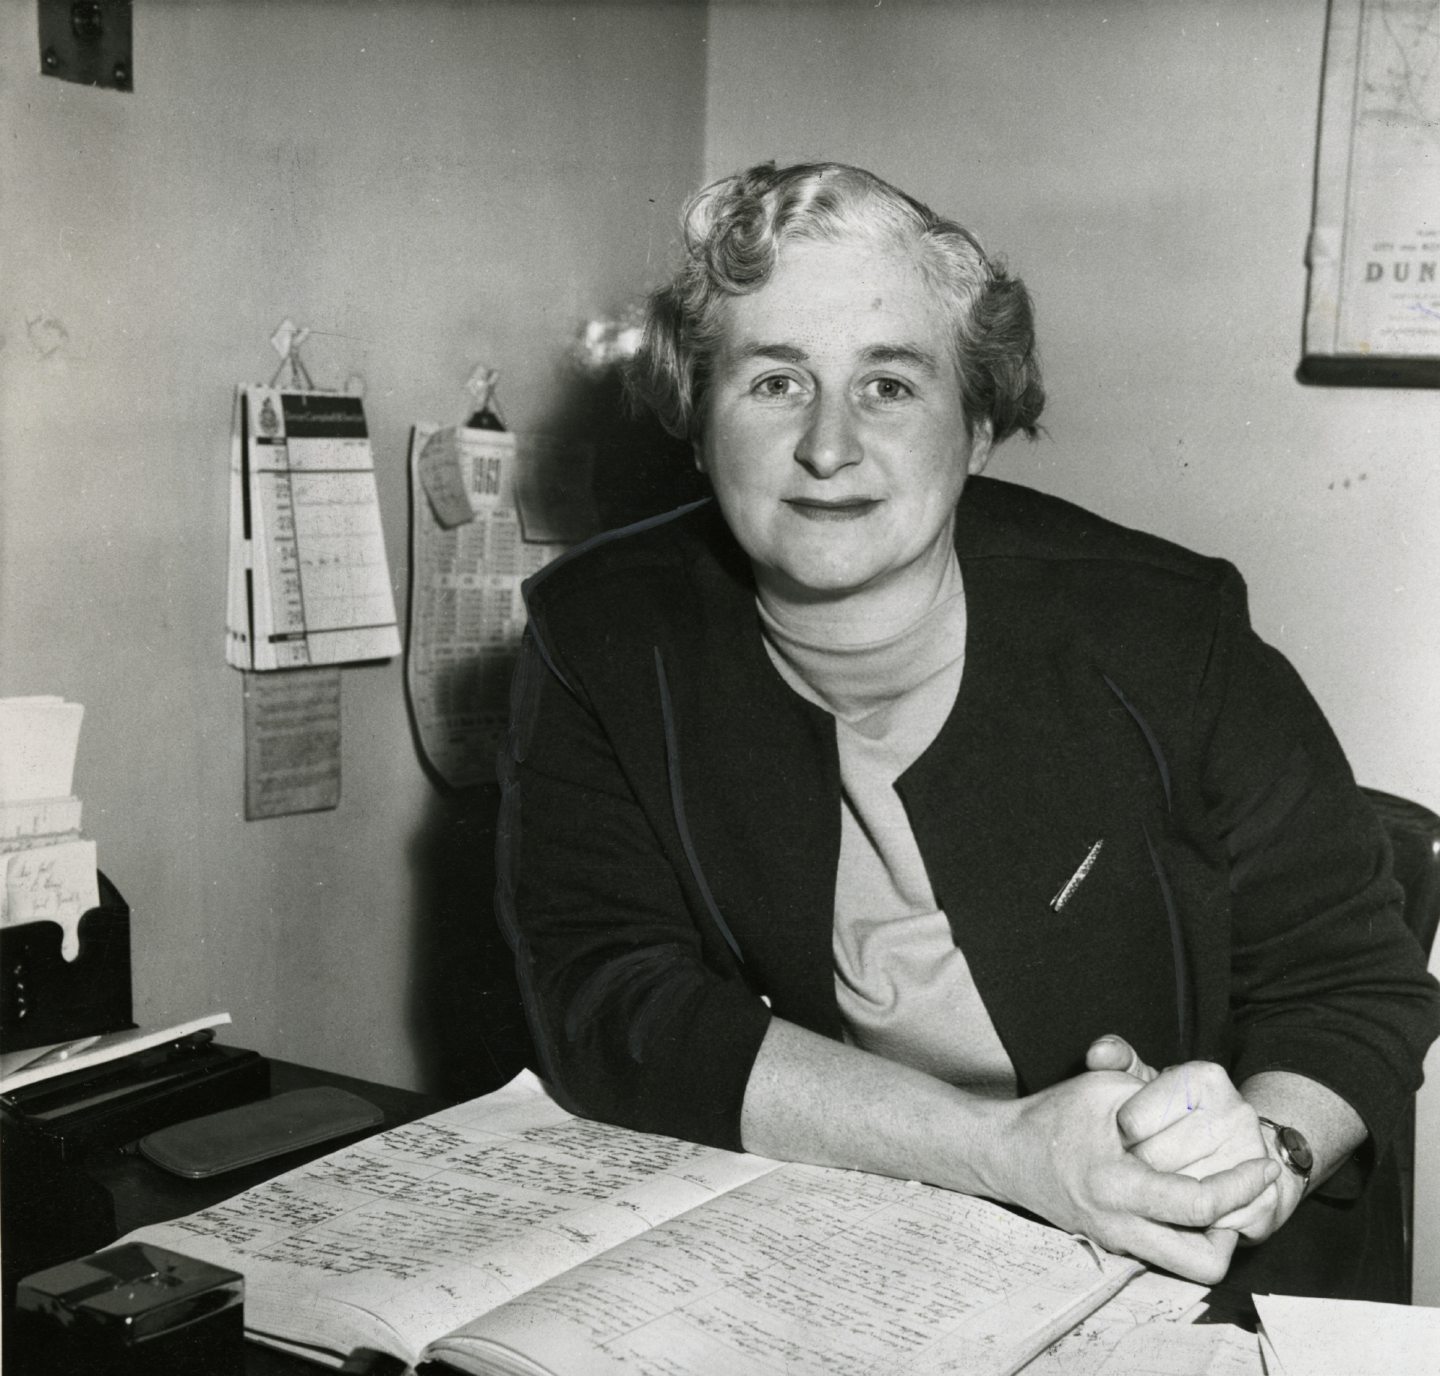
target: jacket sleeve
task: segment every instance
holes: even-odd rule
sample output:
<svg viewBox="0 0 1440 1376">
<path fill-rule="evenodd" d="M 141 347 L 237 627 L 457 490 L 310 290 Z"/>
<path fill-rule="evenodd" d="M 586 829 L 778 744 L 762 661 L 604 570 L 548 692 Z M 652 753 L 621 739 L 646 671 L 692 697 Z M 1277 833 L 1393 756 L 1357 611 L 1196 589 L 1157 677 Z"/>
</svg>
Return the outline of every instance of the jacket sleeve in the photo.
<svg viewBox="0 0 1440 1376">
<path fill-rule="evenodd" d="M 748 1076 L 770 1018 L 767 1007 L 746 984 L 718 932 L 691 916 L 698 908 L 681 850 L 654 788 L 637 788 L 634 761 L 622 760 L 586 695 L 581 678 L 531 620 L 513 680 L 510 733 L 500 761 L 502 796 L 497 855 L 497 911 L 517 959 L 518 978 L 544 1078 L 572 1112 L 738 1151 L 741 1108 Z M 663 742 L 657 725 L 656 744 L 663 772 Z"/>
<path fill-rule="evenodd" d="M 1319 708 L 1284 657 L 1257 638 L 1249 623 L 1244 585 L 1233 569 L 1223 587 L 1216 636 L 1202 694 L 1205 804 L 1229 859 L 1232 927 L 1233 1078 L 1237 1084 L 1258 1070 L 1292 1070 L 1326 1085 L 1357 1109 L 1377 1149 L 1385 1148 L 1397 1114 L 1421 1082 L 1424 1052 L 1440 1028 L 1440 1003 L 1418 944 L 1404 923 L 1401 890 L 1392 875 L 1389 843 Z"/>
</svg>

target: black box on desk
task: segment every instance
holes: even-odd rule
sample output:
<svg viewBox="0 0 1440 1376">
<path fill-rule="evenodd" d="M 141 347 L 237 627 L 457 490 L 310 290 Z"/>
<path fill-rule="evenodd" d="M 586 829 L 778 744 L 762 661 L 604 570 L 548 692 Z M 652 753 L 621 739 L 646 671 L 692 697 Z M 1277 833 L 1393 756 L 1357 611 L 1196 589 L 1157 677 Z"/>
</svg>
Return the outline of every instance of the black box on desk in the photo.
<svg viewBox="0 0 1440 1376">
<path fill-rule="evenodd" d="M 243 1371 L 243 1278 L 238 1273 L 149 1244 L 129 1242 L 24 1278 L 17 1287 L 15 1342 L 9 1346 L 21 1376 L 161 1376 L 240 1376 Z"/>
<path fill-rule="evenodd" d="M 48 919 L 0 929 L 0 1049 L 9 1053 L 133 1027 L 131 973 L 130 908 L 102 872 L 98 876 L 100 904 L 82 915 L 78 929 L 79 953 L 72 962 L 62 956 L 63 929 Z"/>
<path fill-rule="evenodd" d="M 29 1084 L 0 1096 L 6 1135 L 19 1135 L 60 1162 L 74 1162 L 92 1150 L 122 1146 L 163 1127 L 265 1097 L 269 1092 L 269 1062 L 254 1051 L 214 1044 L 212 1031 L 208 1029 L 125 1057 Z"/>
</svg>

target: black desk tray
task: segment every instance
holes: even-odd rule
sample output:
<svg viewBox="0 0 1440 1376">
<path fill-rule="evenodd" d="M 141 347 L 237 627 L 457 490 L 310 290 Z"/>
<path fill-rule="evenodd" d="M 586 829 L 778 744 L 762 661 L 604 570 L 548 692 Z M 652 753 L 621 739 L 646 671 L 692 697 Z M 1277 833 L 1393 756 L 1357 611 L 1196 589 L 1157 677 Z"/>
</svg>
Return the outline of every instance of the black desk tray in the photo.
<svg viewBox="0 0 1440 1376">
<path fill-rule="evenodd" d="M 63 1162 L 74 1160 L 94 1148 L 117 1147 L 166 1126 L 264 1097 L 269 1092 L 269 1064 L 254 1051 L 214 1044 L 209 1030 L 111 1062 L 34 1083 L 0 1096 L 7 1134 L 18 1134 Z"/>
<path fill-rule="evenodd" d="M 130 909 L 115 887 L 102 872 L 98 876 L 100 904 L 82 915 L 78 930 L 79 953 L 74 961 L 65 961 L 61 953 L 63 930 L 54 921 L 37 921 L 0 929 L 0 1048 L 9 1053 L 133 1027 L 131 978 Z"/>
</svg>

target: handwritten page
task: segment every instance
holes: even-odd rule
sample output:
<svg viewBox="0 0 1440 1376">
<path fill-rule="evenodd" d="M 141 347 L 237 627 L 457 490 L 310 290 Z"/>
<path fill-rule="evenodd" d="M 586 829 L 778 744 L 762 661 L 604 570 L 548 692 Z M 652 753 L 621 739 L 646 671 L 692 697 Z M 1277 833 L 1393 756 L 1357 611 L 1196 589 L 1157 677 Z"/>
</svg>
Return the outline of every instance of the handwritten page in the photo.
<svg viewBox="0 0 1440 1376">
<path fill-rule="evenodd" d="M 244 678 L 245 818 L 251 820 L 335 808 L 341 799 L 341 676 L 338 667 L 265 674 L 246 672 Z"/>
<path fill-rule="evenodd" d="M 54 798 L 0 802 L 0 852 L 25 849 L 39 841 L 50 843 L 78 838 L 82 811 L 81 799 L 72 796 Z"/>
<path fill-rule="evenodd" d="M 908 1372 L 921 1376 L 1007 1372 L 1040 1351 L 1142 1269 L 980 1199 L 859 1173 L 780 1163 L 572 1118 L 527 1073 L 499 1092 L 349 1147 L 193 1216 L 143 1230 L 133 1236 L 244 1272 L 247 1328 L 278 1345 L 341 1352 L 366 1345 L 412 1362 L 435 1356 L 466 1371 L 667 1374 Z"/>
<path fill-rule="evenodd" d="M 1207 1287 L 1169 1276 L 1147 1271 L 1135 1277 L 1116 1296 L 1033 1360 L 1026 1370 L 1026 1376 L 1098 1376 L 1133 1331 L 1148 1326 L 1161 1334 L 1178 1325 L 1188 1325 L 1204 1305 Z"/>
<path fill-rule="evenodd" d="M 677 1371 L 717 1374 L 738 1371 L 793 1376 L 870 1376 L 876 1373 L 1006 1373 L 1070 1326 L 1093 1304 L 1099 1269 L 1106 1290 L 1117 1290 L 1138 1268 L 1133 1264 L 1096 1256 L 1076 1240 L 973 1198 L 864 1174 L 791 1164 L 612 1249 L 580 1270 L 549 1280 L 434 1347 L 435 1354 L 454 1361 L 475 1340 L 521 1351 L 550 1370 L 659 1376 Z"/>
<path fill-rule="evenodd" d="M 79 924 L 85 912 L 99 905 L 96 843 L 92 840 L 74 839 L 51 845 L 40 845 L 9 854 L 0 854 L 0 870 L 4 877 L 0 892 L 0 926 L 14 926 L 43 920 L 58 923 L 63 933 L 61 952 L 64 961 L 74 961 L 80 953 Z"/>
<path fill-rule="evenodd" d="M 776 1169 L 775 1163 L 570 1118 L 526 1075 L 500 1093 L 367 1140 L 193 1216 L 141 1231 L 139 1237 L 206 1260 L 224 1257 L 247 1276 L 247 1327 L 304 1343 L 320 1325 L 343 1351 L 362 1344 L 416 1361 L 427 1341 L 567 1267 L 577 1264 L 745 1178 Z"/>
<path fill-rule="evenodd" d="M 1230 1325 L 1179 1325 L 1154 1322 L 1131 1330 L 1121 1338 L 1105 1363 L 1098 1369 L 1097 1376 L 1280 1376 L 1274 1372 L 1266 1372 L 1257 1335 Z"/>
</svg>

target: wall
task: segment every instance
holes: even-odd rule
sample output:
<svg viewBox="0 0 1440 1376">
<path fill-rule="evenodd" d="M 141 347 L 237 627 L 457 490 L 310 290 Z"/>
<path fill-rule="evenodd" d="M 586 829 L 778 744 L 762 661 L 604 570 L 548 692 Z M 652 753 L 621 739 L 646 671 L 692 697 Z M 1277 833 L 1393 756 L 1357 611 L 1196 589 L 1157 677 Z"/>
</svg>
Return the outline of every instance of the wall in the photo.
<svg viewBox="0 0 1440 1376">
<path fill-rule="evenodd" d="M 578 321 L 621 306 L 662 264 L 677 203 L 705 166 L 714 174 L 761 156 L 834 155 L 863 163 L 960 216 L 1006 252 L 1038 296 L 1051 395 L 1046 440 L 1001 451 L 995 470 L 1237 561 L 1250 578 L 1256 621 L 1308 677 L 1366 781 L 1440 806 L 1440 743 L 1432 685 L 1440 671 L 1434 394 L 1316 391 L 1295 384 L 1324 7 L 1309 0 L 1073 4 L 766 3 L 665 4 L 150 0 L 135 7 L 136 93 L 97 92 L 37 76 L 34 4 L 0 5 L 0 223 L 0 693 L 59 692 L 88 705 L 76 783 L 104 865 L 137 909 L 137 1016 L 150 1023 L 228 1007 L 239 1045 L 397 1083 L 461 1090 L 502 1072 L 510 1041 L 481 1042 L 488 1004 L 505 1005 L 503 955 L 481 939 L 488 909 L 489 799 L 445 800 L 424 778 L 409 737 L 399 663 L 344 673 L 344 798 L 337 812 L 252 824 L 241 821 L 240 677 L 222 663 L 227 444 L 232 386 L 273 371 L 268 335 L 287 314 L 316 330 L 306 353 L 320 382 L 365 377 L 393 578 L 403 611 L 406 541 L 404 447 L 413 420 L 458 418 L 467 373 L 480 360 L 503 369 L 502 398 L 513 425 L 596 426 L 600 401 L 568 375 L 561 357 Z M 1440 1186 L 1433 1164 L 1421 1183 L 1418 1296 L 1440 1304 Z M 1422 1142 L 1440 1128 L 1440 1061 L 1420 1108 Z"/>
<path fill-rule="evenodd" d="M 1248 578 L 1257 627 L 1294 661 L 1327 711 L 1362 781 L 1440 807 L 1440 742 L 1434 684 L 1440 676 L 1439 404 L 1433 392 L 1319 391 L 1296 383 L 1325 8 L 1312 0 L 1170 0 L 1154 3 L 826 3 L 757 6 L 718 0 L 711 7 L 706 163 L 711 176 L 762 158 L 829 157 L 863 164 L 970 225 L 1026 279 L 1037 299 L 1050 398 L 1043 441 L 1002 448 L 990 471 L 1070 498 L 1237 563 Z M 1440 1054 L 1433 1053 L 1419 1112 L 1422 1167 L 1417 1214 L 1417 1299 L 1440 1304 Z"/>
<path fill-rule="evenodd" d="M 443 800 L 422 774 L 408 728 L 400 661 L 343 673 L 343 799 L 337 811 L 246 824 L 242 811 L 241 676 L 223 662 L 229 424 L 234 384 L 267 380 L 278 362 L 267 340 L 285 315 L 314 328 L 305 354 L 318 383 L 364 377 L 391 571 L 403 620 L 407 548 L 405 448 L 413 421 L 461 419 L 468 373 L 480 360 L 502 370 L 500 398 L 512 426 L 583 425 L 594 398 L 567 373 L 563 355 L 581 320 L 621 307 L 664 255 L 679 198 L 698 176 L 704 95 L 704 9 L 681 3 L 398 5 L 317 0 L 149 0 L 134 7 L 135 93 L 94 90 L 39 76 L 34 3 L 0 5 L 0 228 L 6 251 L 0 378 L 0 694 L 56 692 L 86 704 L 76 783 L 103 866 L 136 910 L 136 1017 L 150 1025 L 228 1008 L 237 1045 L 395 1083 L 477 1091 L 507 1067 L 513 1027 L 482 1046 L 487 999 L 503 1024 L 508 958 L 488 939 L 492 800 Z"/>
</svg>

